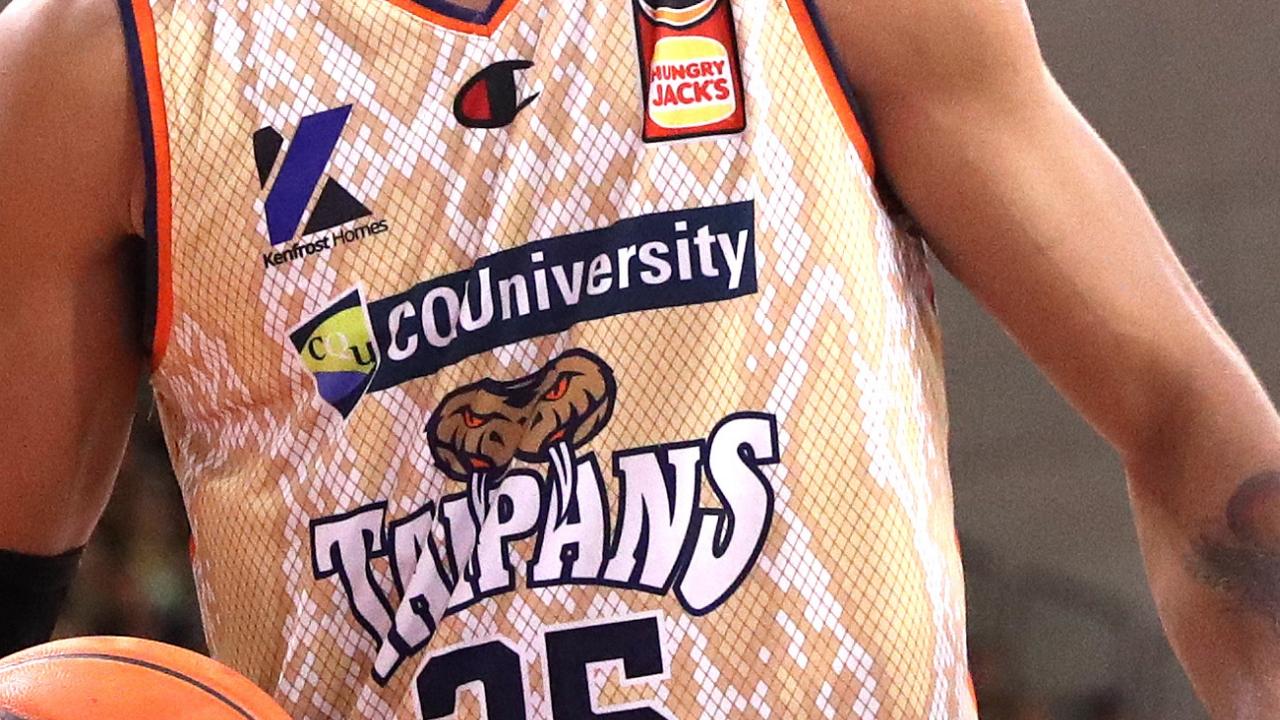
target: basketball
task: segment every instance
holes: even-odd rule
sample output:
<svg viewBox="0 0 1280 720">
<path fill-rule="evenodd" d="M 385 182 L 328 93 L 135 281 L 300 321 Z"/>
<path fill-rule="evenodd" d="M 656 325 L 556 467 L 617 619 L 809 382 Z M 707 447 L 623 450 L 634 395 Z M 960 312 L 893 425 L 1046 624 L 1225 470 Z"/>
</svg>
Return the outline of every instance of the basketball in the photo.
<svg viewBox="0 0 1280 720">
<path fill-rule="evenodd" d="M 47 643 L 0 660 L 0 718 L 7 720 L 163 720 L 179 717 L 189 720 L 285 720 L 289 718 L 270 696 L 235 671 L 207 657 L 176 647 L 142 639 L 110 637 L 84 637 Z"/>
</svg>

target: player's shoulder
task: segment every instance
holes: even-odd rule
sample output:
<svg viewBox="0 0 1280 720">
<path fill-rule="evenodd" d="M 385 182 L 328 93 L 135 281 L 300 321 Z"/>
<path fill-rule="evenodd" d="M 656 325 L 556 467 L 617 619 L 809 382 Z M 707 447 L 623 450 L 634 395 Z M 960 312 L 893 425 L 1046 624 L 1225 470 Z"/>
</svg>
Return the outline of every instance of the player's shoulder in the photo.
<svg viewBox="0 0 1280 720">
<path fill-rule="evenodd" d="M 839 58 L 856 86 L 890 95 L 904 91 L 927 92 L 932 88 L 990 84 L 1004 81 L 1010 72 L 1040 71 L 1042 63 L 1025 0 L 858 0 L 812 0 L 838 50 Z"/>
<path fill-rule="evenodd" d="M 16 0 L 0 17 L 0 25 L 10 40 L 21 42 L 35 41 L 63 46 L 73 43 L 91 42 L 95 39 L 108 39 L 120 35 L 120 18 L 118 0 Z"/>
<path fill-rule="evenodd" d="M 10 182 L 0 184 L 1 199 L 19 216 L 41 214 L 60 204 L 69 221 L 83 223 L 85 230 L 134 229 L 129 211 L 131 192 L 141 168 L 137 123 L 125 40 L 116 0 L 18 0 L 0 15 L 0 154 L 22 172 L 9 174 Z"/>
</svg>

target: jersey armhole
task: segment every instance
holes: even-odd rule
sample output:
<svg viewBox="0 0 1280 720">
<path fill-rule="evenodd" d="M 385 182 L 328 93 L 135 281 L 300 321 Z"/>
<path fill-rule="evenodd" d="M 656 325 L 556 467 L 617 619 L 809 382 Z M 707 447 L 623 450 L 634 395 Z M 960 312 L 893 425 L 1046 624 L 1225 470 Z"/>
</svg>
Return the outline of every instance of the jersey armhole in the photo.
<svg viewBox="0 0 1280 720">
<path fill-rule="evenodd" d="M 172 224 L 171 175 L 168 127 L 153 14 L 148 0 L 117 0 L 121 17 L 141 137 L 145 177 L 144 238 L 146 249 L 145 307 L 143 329 L 153 373 L 159 368 L 168 346 L 172 317 L 171 242 Z"/>
<path fill-rule="evenodd" d="M 792 18 L 803 40 L 805 47 L 849 139 L 854 144 L 868 173 L 874 178 L 876 174 L 875 158 L 858 113 L 858 107 L 852 85 L 838 63 L 838 56 L 830 37 L 821 21 L 820 15 L 812 0 L 785 0 Z"/>
</svg>

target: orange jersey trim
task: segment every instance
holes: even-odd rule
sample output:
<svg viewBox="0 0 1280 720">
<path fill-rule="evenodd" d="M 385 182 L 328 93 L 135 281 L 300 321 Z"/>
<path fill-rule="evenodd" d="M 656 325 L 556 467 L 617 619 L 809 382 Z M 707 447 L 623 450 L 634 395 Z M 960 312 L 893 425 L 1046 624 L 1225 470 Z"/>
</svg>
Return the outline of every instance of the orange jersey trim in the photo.
<svg viewBox="0 0 1280 720">
<path fill-rule="evenodd" d="M 426 21 L 452 31 L 488 37 L 492 35 L 515 7 L 519 0 L 504 0 L 487 23 L 472 23 L 460 20 L 438 12 L 411 0 L 388 0 L 394 5 Z"/>
<path fill-rule="evenodd" d="M 974 708 L 977 708 L 978 704 L 975 683 L 971 672 L 966 672 L 967 689 L 969 693 L 969 697 Z"/>
<path fill-rule="evenodd" d="M 168 125 L 153 14 L 148 0 L 125 0 L 120 3 L 120 10 L 131 15 L 125 22 L 126 35 L 135 64 L 134 89 L 143 133 L 144 153 L 148 154 L 148 198 L 146 240 L 154 245 L 155 263 L 155 290 L 154 329 L 150 343 L 152 373 L 156 371 L 164 358 L 170 338 L 173 313 L 172 268 L 172 204 L 171 161 Z"/>
<path fill-rule="evenodd" d="M 821 35 L 809 11 L 805 0 L 786 0 L 790 12 L 814 66 L 849 139 L 855 146 L 868 173 L 874 177 L 876 173 L 876 164 L 870 145 L 841 83 Z"/>
<path fill-rule="evenodd" d="M 976 709 L 978 705 L 977 695 L 975 681 L 971 670 L 966 670 L 965 675 L 966 686 L 972 706 Z M 961 541 L 958 529 L 953 529 L 954 542 L 957 556 L 962 557 L 963 555 Z M 930 279 L 930 285 L 932 290 L 932 278 L 931 274 L 926 274 Z"/>
</svg>

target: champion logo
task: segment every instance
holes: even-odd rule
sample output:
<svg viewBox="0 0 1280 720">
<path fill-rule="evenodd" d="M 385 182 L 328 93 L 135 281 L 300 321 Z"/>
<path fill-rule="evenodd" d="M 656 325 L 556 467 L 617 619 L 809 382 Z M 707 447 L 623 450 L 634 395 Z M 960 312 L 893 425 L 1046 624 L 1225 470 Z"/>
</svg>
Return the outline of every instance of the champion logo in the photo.
<svg viewBox="0 0 1280 720">
<path fill-rule="evenodd" d="M 273 247 L 292 241 L 323 177 L 325 182 L 308 220 L 302 230 L 303 236 L 331 229 L 352 221 L 373 215 L 371 211 L 347 190 L 325 173 L 352 111 L 352 106 L 348 105 L 304 117 L 300 123 L 271 186 L 265 202 L 268 236 Z M 253 137 L 254 151 L 260 185 L 265 189 L 276 166 L 285 139 L 279 131 L 269 126 L 257 131 Z"/>
<path fill-rule="evenodd" d="M 491 129 L 504 127 L 513 123 L 517 115 L 539 97 L 540 92 L 521 99 L 518 89 L 516 73 L 534 66 L 530 60 L 506 60 L 488 66 L 468 80 L 457 95 L 454 104 L 454 115 L 461 125 L 475 129 Z"/>
</svg>

